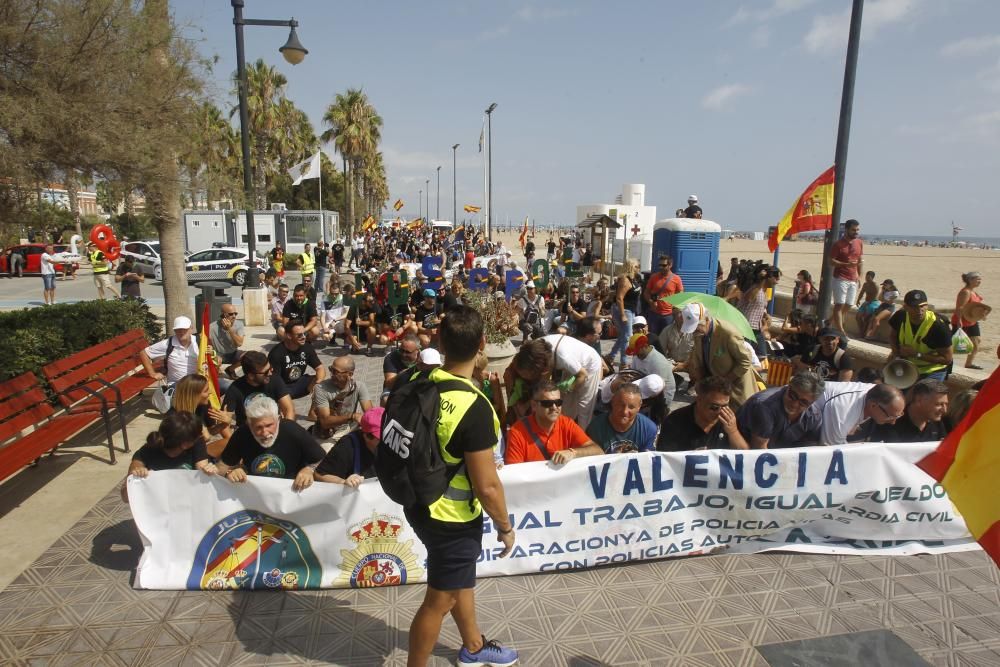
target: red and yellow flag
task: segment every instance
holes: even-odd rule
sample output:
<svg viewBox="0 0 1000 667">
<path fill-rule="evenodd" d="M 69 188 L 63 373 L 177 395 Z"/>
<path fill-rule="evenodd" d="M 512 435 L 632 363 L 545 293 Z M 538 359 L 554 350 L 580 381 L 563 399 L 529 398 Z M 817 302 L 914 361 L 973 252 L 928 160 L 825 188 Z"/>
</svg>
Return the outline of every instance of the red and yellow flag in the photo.
<svg viewBox="0 0 1000 667">
<path fill-rule="evenodd" d="M 1000 430 L 1000 372 L 995 371 L 973 402 L 967 414 L 954 430 L 949 433 L 936 450 L 917 463 L 920 468 L 939 481 L 962 516 L 971 533 L 999 567 L 1000 565 L 1000 504 L 996 487 L 1000 471 L 1000 446 L 996 435 Z"/>
<path fill-rule="evenodd" d="M 377 223 L 373 215 L 368 215 L 363 221 L 361 229 L 362 229 L 362 232 L 366 232 L 374 228 Z"/>
<path fill-rule="evenodd" d="M 423 218 L 417 218 L 407 223 L 407 228 L 411 230 L 415 230 L 420 229 L 423 225 Z"/>
<path fill-rule="evenodd" d="M 219 395 L 218 370 L 214 353 L 209 351 L 210 345 L 208 331 L 211 321 L 210 304 L 206 302 L 203 309 L 202 320 L 202 328 L 199 338 L 199 346 L 198 365 L 199 373 L 208 380 L 209 390 L 209 404 L 212 408 L 221 409 L 221 403 Z"/>
<path fill-rule="evenodd" d="M 784 238 L 790 234 L 828 229 L 831 225 L 834 194 L 835 167 L 830 167 L 811 183 L 779 222 L 774 233 L 768 239 L 769 250 L 773 252 Z"/>
<path fill-rule="evenodd" d="M 393 206 L 394 210 L 398 211 L 402 209 L 404 205 L 404 201 L 400 198 L 401 199 L 397 199 Z"/>
<path fill-rule="evenodd" d="M 519 237 L 519 243 L 522 248 L 526 245 L 526 240 L 528 229 L 528 216 L 524 220 L 522 230 Z"/>
<path fill-rule="evenodd" d="M 469 205 L 465 205 L 464 207 L 464 211 L 470 213 L 477 213 L 481 210 L 480 206 Z"/>
</svg>

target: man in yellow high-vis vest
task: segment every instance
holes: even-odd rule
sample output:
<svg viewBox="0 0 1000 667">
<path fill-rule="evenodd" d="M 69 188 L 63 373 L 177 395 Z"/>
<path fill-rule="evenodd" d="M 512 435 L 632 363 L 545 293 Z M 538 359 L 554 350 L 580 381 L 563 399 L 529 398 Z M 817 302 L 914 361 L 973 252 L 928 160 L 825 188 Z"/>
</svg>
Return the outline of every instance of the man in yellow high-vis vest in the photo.
<svg viewBox="0 0 1000 667">
<path fill-rule="evenodd" d="M 508 514 L 503 487 L 497 474 L 494 453 L 499 441 L 500 423 L 491 403 L 470 381 L 478 352 L 485 347 L 482 318 L 476 309 L 460 306 L 450 312 L 440 325 L 441 350 L 446 358 L 443 367 L 431 371 L 429 378 L 436 383 L 459 381 L 469 385 L 469 390 L 441 390 L 441 410 L 437 430 L 442 457 L 453 475 L 444 494 L 429 506 L 418 505 L 404 509 L 407 520 L 427 550 L 427 588 L 424 599 L 410 626 L 408 667 L 421 667 L 426 664 L 437 641 L 444 616 L 451 613 L 464 643 L 459 652 L 458 665 L 513 665 L 518 660 L 516 651 L 484 638 L 476 620 L 474 591 L 477 561 L 483 548 L 484 510 L 490 517 L 503 547 L 500 557 L 508 555 L 515 544 L 514 528 Z"/>
<path fill-rule="evenodd" d="M 116 299 L 119 298 L 119 293 L 115 289 L 111 280 L 109 263 L 104 253 L 98 249 L 95 243 L 91 241 L 87 245 L 87 253 L 88 259 L 92 266 L 94 284 L 98 291 L 99 298 L 104 301 L 105 297 L 105 290 L 109 291 Z"/>
<path fill-rule="evenodd" d="M 929 378 L 944 381 L 950 371 L 953 357 L 951 333 L 950 326 L 947 320 L 928 308 L 928 298 L 923 290 L 911 290 L 905 294 L 903 309 L 893 314 L 888 321 L 892 332 L 889 342 L 892 349 L 889 360 L 900 358 L 911 362 L 917 369 L 920 379 Z"/>
</svg>

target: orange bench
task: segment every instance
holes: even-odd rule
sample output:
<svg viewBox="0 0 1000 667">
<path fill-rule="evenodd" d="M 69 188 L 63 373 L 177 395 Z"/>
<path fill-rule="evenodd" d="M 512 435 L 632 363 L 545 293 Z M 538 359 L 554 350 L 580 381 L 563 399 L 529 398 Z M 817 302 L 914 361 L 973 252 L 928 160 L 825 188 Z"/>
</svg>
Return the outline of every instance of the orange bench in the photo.
<svg viewBox="0 0 1000 667">
<path fill-rule="evenodd" d="M 61 404 L 69 413 L 96 412 L 113 407 L 117 412 L 125 453 L 130 451 L 122 408 L 125 402 L 138 395 L 154 382 L 149 376 L 134 373 L 141 366 L 138 354 L 149 345 L 142 329 L 134 329 L 116 337 L 44 366 L 41 371 Z M 112 463 L 115 454 L 112 449 Z"/>
<path fill-rule="evenodd" d="M 41 381 L 34 373 L 28 372 L 0 384 L 0 446 L 0 480 L 4 479 L 35 461 L 47 452 L 52 452 L 61 444 L 100 419 L 104 420 L 111 461 L 115 463 L 115 454 L 107 405 L 99 396 L 93 399 L 104 408 L 99 411 L 90 411 L 56 414 L 56 409 L 49 401 Z M 32 431 L 22 435 L 29 427 L 34 427 Z"/>
</svg>

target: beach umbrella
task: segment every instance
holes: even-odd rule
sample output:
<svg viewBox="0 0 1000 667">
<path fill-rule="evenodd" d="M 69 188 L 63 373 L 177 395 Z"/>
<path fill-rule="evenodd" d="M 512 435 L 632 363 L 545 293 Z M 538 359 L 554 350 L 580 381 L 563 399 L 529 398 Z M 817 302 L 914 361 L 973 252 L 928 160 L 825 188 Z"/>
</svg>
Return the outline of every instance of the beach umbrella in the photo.
<svg viewBox="0 0 1000 667">
<path fill-rule="evenodd" d="M 681 308 L 690 303 L 699 303 L 706 307 L 710 314 L 717 319 L 731 323 L 745 337 L 751 340 L 757 339 L 746 317 L 736 308 L 721 297 L 697 292 L 681 292 L 660 299 L 676 308 Z"/>
</svg>

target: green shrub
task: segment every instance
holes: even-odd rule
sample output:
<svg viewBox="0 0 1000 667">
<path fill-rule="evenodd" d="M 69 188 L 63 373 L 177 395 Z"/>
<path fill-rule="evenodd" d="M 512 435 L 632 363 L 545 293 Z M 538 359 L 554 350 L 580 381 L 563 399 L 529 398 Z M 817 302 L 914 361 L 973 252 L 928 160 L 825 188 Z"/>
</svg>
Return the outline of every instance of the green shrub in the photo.
<svg viewBox="0 0 1000 667">
<path fill-rule="evenodd" d="M 47 307 L 0 312 L 0 330 L 8 333 L 0 338 L 0 380 L 6 380 L 28 371 L 39 373 L 43 366 L 110 339 L 132 329 L 143 328 L 148 341 L 153 342 L 162 339 L 162 328 L 146 305 L 138 301 L 111 301 L 95 300 L 70 304 L 59 304 Z"/>
</svg>

